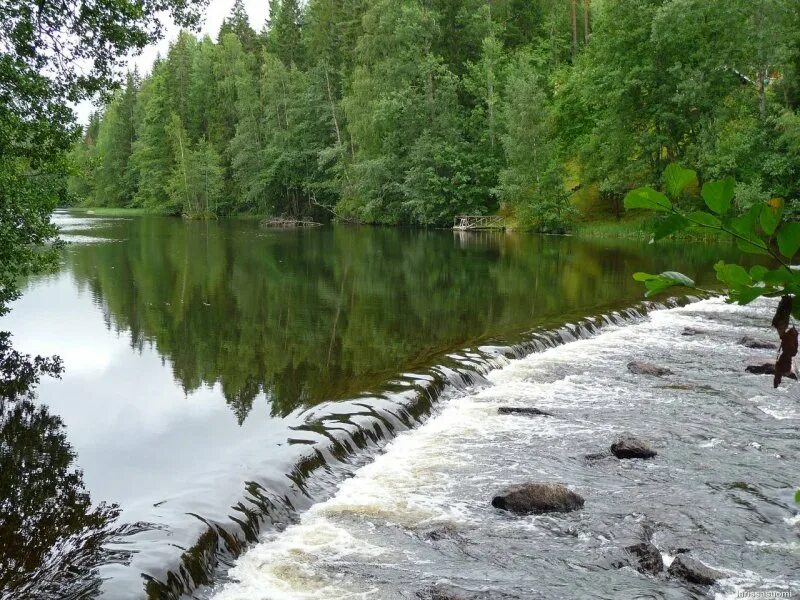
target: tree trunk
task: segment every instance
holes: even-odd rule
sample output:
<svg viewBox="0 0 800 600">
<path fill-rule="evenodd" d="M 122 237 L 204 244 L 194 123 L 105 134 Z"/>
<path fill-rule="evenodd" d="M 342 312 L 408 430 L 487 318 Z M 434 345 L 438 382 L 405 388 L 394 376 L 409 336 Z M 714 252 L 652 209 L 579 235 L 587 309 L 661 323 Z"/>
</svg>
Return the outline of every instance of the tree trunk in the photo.
<svg viewBox="0 0 800 600">
<path fill-rule="evenodd" d="M 326 66 L 325 71 L 325 75 L 327 88 L 327 92 L 331 111 L 334 125 L 338 148 L 342 148 L 342 143 L 339 125 L 336 113 L 336 109 L 331 87 L 328 71 Z"/>
<path fill-rule="evenodd" d="M 584 0 L 584 15 L 583 13 L 584 21 L 584 43 L 588 45 L 590 30 L 590 0 Z"/>
<path fill-rule="evenodd" d="M 576 7 L 577 0 L 570 0 L 570 14 L 571 18 L 572 40 L 572 54 L 574 59 L 577 53 L 577 45 L 578 41 L 577 32 L 577 5 Z"/>
<path fill-rule="evenodd" d="M 494 105 L 494 76 L 493 65 L 490 63 L 488 67 L 487 80 L 487 106 L 490 143 L 493 149 L 495 145 L 495 128 Z"/>
</svg>

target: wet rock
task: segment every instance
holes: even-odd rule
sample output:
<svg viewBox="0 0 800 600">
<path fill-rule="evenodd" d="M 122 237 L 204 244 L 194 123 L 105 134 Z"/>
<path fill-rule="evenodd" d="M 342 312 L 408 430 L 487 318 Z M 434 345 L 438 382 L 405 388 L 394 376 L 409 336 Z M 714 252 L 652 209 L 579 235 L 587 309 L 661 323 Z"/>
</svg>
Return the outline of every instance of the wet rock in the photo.
<svg viewBox="0 0 800 600">
<path fill-rule="evenodd" d="M 612 457 L 612 455 L 608 452 L 598 452 L 596 453 L 592 453 L 584 455 L 584 458 L 588 461 L 597 461 Z"/>
<path fill-rule="evenodd" d="M 654 457 L 658 454 L 647 442 L 636 437 L 628 433 L 623 433 L 611 446 L 611 451 L 618 459 L 632 459 L 636 458 L 645 459 Z"/>
<path fill-rule="evenodd" d="M 627 368 L 629 372 L 639 375 L 646 375 L 659 377 L 674 374 L 670 369 L 658 366 L 651 363 L 639 361 L 633 361 L 628 363 Z"/>
<path fill-rule="evenodd" d="M 513 486 L 495 496 L 492 501 L 493 507 L 523 515 L 530 514 L 537 514 L 553 512 L 569 512 L 582 508 L 584 504 L 584 498 L 572 491 L 562 484 L 552 483 L 527 483 Z"/>
<path fill-rule="evenodd" d="M 668 570 L 669 575 L 682 579 L 690 583 L 701 585 L 712 585 L 718 580 L 726 576 L 722 573 L 709 567 L 685 554 L 679 554 L 673 561 Z"/>
<path fill-rule="evenodd" d="M 520 407 L 502 406 L 498 409 L 498 413 L 502 415 L 538 416 L 553 416 L 553 414 L 537 408 L 531 407 Z"/>
<path fill-rule="evenodd" d="M 625 547 L 626 553 L 633 559 L 634 565 L 637 570 L 643 573 L 656 574 L 662 572 L 664 568 L 662 556 L 660 552 L 652 543 L 647 542 L 643 542 Z"/>
<path fill-rule="evenodd" d="M 703 335 L 709 333 L 705 330 L 691 327 L 687 327 L 683 330 L 681 335 L 686 336 L 690 336 Z"/>
<path fill-rule="evenodd" d="M 425 600 L 478 600 L 483 597 L 479 594 L 468 591 L 449 584 L 437 583 L 429 588 L 418 593 L 418 598 Z"/>
<path fill-rule="evenodd" d="M 428 588 L 417 593 L 416 596 L 422 600 L 517 600 L 517 596 L 512 596 L 507 594 L 489 590 L 485 591 L 472 591 L 453 585 L 449 583 L 439 582 Z"/>
<path fill-rule="evenodd" d="M 461 542 L 465 541 L 462 535 L 452 526 L 445 525 L 440 527 L 430 529 L 420 532 L 421 537 L 426 540 L 435 542 L 442 541 L 448 541 Z"/>
<path fill-rule="evenodd" d="M 767 349 L 776 350 L 779 348 L 779 344 L 775 342 L 764 340 L 757 339 L 750 336 L 745 336 L 739 340 L 739 344 L 752 349 Z"/>
<path fill-rule="evenodd" d="M 753 365 L 747 366 L 745 370 L 750 373 L 754 374 L 769 375 L 774 375 L 775 371 L 775 363 L 764 363 L 760 365 Z M 790 372 L 786 377 L 792 379 L 797 380 L 797 376 L 794 372 Z"/>
</svg>

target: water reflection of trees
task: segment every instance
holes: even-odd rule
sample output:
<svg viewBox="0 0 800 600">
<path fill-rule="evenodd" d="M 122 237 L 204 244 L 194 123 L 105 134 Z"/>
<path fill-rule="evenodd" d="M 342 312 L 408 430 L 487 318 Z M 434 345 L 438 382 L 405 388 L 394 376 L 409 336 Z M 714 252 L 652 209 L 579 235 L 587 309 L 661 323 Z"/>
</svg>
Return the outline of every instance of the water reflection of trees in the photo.
<svg viewBox="0 0 800 600">
<path fill-rule="evenodd" d="M 103 504 L 93 507 L 89 494 L 85 491 L 81 472 L 73 468 L 74 453 L 66 440 L 66 433 L 61 419 L 35 403 L 34 389 L 42 375 L 58 375 L 61 366 L 57 361 L 38 358 L 33 359 L 15 352 L 10 345 L 8 333 L 0 333 L 0 598 L 83 598 L 97 590 L 100 584 L 96 566 L 108 560 L 108 553 L 103 547 L 109 532 L 108 527 L 117 515 L 117 508 Z"/>
<path fill-rule="evenodd" d="M 708 266 L 712 258 L 703 246 L 661 246 L 657 253 L 644 251 L 646 244 L 594 242 L 565 238 L 507 235 L 456 237 L 447 232 L 338 228 L 313 231 L 269 233 L 241 224 L 186 223 L 165 219 L 140 219 L 124 223 L 126 242 L 73 248 L 71 265 L 79 281 L 90 288 L 104 307 L 109 327 L 130 331 L 136 347 L 151 343 L 170 361 L 176 377 L 187 391 L 218 382 L 240 423 L 246 418 L 255 397 L 262 391 L 272 397 L 274 414 L 286 414 L 297 406 L 348 396 L 380 383 L 401 370 L 428 363 L 434 355 L 495 335 L 512 334 L 538 323 L 557 322 L 590 311 L 640 299 L 640 292 L 629 273 L 681 265 L 690 273 Z"/>
</svg>

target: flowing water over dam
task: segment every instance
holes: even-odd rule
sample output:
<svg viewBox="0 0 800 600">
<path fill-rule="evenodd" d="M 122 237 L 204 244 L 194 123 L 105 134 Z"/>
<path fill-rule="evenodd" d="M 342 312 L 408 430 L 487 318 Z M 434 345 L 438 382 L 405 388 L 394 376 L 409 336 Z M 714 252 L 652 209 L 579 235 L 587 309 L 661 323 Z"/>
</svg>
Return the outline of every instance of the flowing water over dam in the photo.
<svg viewBox="0 0 800 600">
<path fill-rule="evenodd" d="M 68 244 L 59 272 L 32 280 L 1 326 L 24 352 L 62 355 L 66 369 L 63 380 L 43 380 L 37 404 L 0 414 L 0 429 L 14 433 L 11 456 L 54 456 L 40 471 L 0 473 L 4 487 L 16 499 L 1 508 L 20 521 L 13 543 L 0 546 L 0 559 L 24 566 L 21 579 L 0 579 L 0 598 L 139 599 L 414 598 L 440 580 L 498 598 L 682 597 L 695 592 L 668 578 L 652 578 L 612 566 L 619 548 L 648 534 L 667 557 L 681 547 L 731 576 L 712 591 L 729 595 L 740 589 L 796 590 L 798 512 L 792 498 L 798 473 L 798 389 L 793 381 L 773 392 L 769 378 L 743 373 L 748 361 L 769 359 L 773 352 L 748 350 L 736 343 L 742 335 L 769 336 L 767 302 L 743 310 L 712 299 L 687 305 L 644 303 L 631 272 L 680 269 L 706 285 L 715 259 L 736 260 L 734 248 L 548 237 L 334 227 L 310 231 L 266 231 L 247 221 L 203 223 L 153 217 L 114 219 L 62 213 L 56 215 Z M 564 482 L 587 498 L 584 510 L 561 517 L 513 518 L 490 507 L 491 495 L 504 485 L 531 478 Z M 650 440 L 660 452 L 654 461 L 587 460 L 584 455 L 606 450 L 616 434 L 626 429 Z M 634 376 L 624 366 L 632 359 L 650 360 L 675 371 L 665 378 Z M 554 413 L 553 418 L 497 415 L 498 406 L 534 406 Z M 684 326 L 700 330 L 694 336 L 682 336 Z"/>
<path fill-rule="evenodd" d="M 233 580 L 214 596 L 215 600 L 380 598 L 385 600 L 424 597 L 425 589 L 443 580 L 487 598 L 685 598 L 706 591 L 671 578 L 642 575 L 632 568 L 613 568 L 621 548 L 649 536 L 668 561 L 681 548 L 725 573 L 726 578 L 710 592 L 733 598 L 742 590 L 800 592 L 800 508 L 792 500 L 800 473 L 796 459 L 800 446 L 800 391 L 794 382 L 773 391 L 770 378 L 744 373 L 743 366 L 753 359 L 769 359 L 771 351 L 752 351 L 736 343 L 744 335 L 764 336 L 774 303 L 762 302 L 746 310 L 710 300 L 680 308 L 654 312 L 637 324 L 607 327 L 601 334 L 514 360 L 487 375 L 486 381 L 455 394 L 420 429 L 400 435 L 379 458 L 342 484 L 332 499 L 311 508 L 297 524 L 271 536 L 240 558 L 230 575 Z M 567 515 L 516 517 L 490 507 L 491 494 L 509 484 L 527 480 L 563 482 L 586 498 L 584 509 Z M 660 454 L 652 461 L 585 458 L 608 448 L 615 435 L 629 430 L 652 441 Z M 625 365 L 632 360 L 652 361 L 672 369 L 675 375 L 661 378 L 630 374 Z M 538 407 L 555 415 L 531 417 L 497 414 L 500 406 Z M 687 327 L 698 330 L 694 335 L 682 335 Z"/>
</svg>

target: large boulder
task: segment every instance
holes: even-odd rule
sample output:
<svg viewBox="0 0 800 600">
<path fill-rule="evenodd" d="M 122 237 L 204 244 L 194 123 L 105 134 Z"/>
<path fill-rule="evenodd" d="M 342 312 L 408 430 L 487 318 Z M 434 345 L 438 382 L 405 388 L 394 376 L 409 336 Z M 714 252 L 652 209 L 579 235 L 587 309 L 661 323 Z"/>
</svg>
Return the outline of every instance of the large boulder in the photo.
<svg viewBox="0 0 800 600">
<path fill-rule="evenodd" d="M 652 543 L 647 542 L 644 542 L 625 547 L 626 553 L 630 556 L 635 567 L 642 573 L 655 574 L 662 572 L 664 568 L 662 556 L 660 552 Z"/>
<path fill-rule="evenodd" d="M 611 451 L 618 459 L 636 459 L 634 458 L 647 459 L 656 456 L 657 452 L 647 442 L 636 437 L 629 433 L 623 433 L 611 446 Z"/>
<path fill-rule="evenodd" d="M 639 361 L 632 361 L 628 363 L 627 368 L 631 373 L 638 375 L 647 375 L 660 377 L 673 374 L 673 373 L 670 369 L 658 366 L 650 363 Z"/>
<path fill-rule="evenodd" d="M 750 336 L 745 336 L 739 340 L 739 344 L 752 349 L 765 349 L 778 350 L 779 344 L 775 342 L 764 340 L 757 339 Z"/>
<path fill-rule="evenodd" d="M 492 499 L 492 507 L 523 515 L 556 512 L 569 512 L 582 508 L 584 504 L 584 498 L 561 484 L 555 483 L 538 483 L 532 482 L 513 486 L 498 494 Z"/>
<path fill-rule="evenodd" d="M 668 570 L 669 575 L 682 579 L 690 583 L 701 585 L 712 585 L 718 580 L 726 577 L 723 573 L 707 566 L 701 562 L 692 558 L 686 554 L 679 554 L 673 561 Z"/>
<path fill-rule="evenodd" d="M 504 415 L 538 416 L 553 416 L 552 413 L 533 407 L 522 407 L 502 406 L 498 408 L 498 413 Z"/>
</svg>

